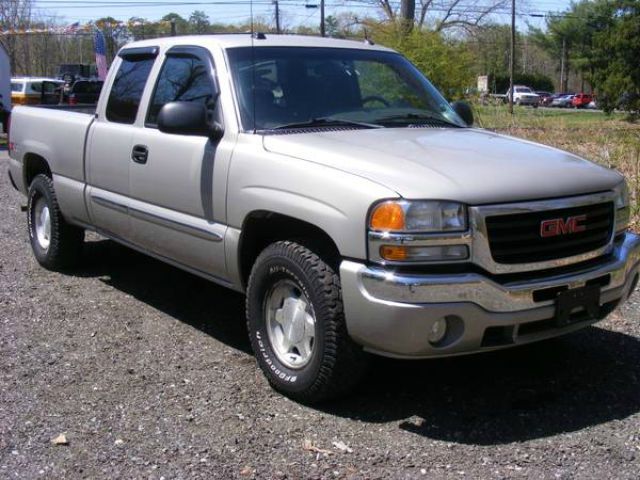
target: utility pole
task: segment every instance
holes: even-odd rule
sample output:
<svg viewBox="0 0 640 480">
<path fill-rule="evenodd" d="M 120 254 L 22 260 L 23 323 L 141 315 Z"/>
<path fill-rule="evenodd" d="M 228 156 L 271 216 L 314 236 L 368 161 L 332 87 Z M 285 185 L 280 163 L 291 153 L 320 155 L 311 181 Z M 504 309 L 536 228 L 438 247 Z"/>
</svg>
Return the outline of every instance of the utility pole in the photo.
<svg viewBox="0 0 640 480">
<path fill-rule="evenodd" d="M 512 116 L 514 112 L 513 108 L 514 86 L 514 68 L 515 46 L 515 0 L 512 0 L 511 37 L 510 60 L 509 68 L 510 72 L 510 77 L 508 97 L 509 103 L 509 112 Z"/>
<path fill-rule="evenodd" d="M 564 36 L 563 35 L 562 41 L 561 64 L 560 85 L 560 89 L 561 93 L 566 91 L 565 84 L 566 80 L 565 79 L 565 66 L 566 44 L 566 40 Z"/>
<path fill-rule="evenodd" d="M 281 33 L 280 19 L 279 2 L 278 0 L 274 0 L 273 3 L 275 7 L 275 15 L 276 29 L 276 33 L 279 34 Z"/>
<path fill-rule="evenodd" d="M 320 33 L 322 37 L 326 37 L 325 22 L 325 0 L 320 0 Z"/>
<path fill-rule="evenodd" d="M 177 35 L 176 26 L 176 20 L 177 19 L 173 18 L 170 20 L 171 30 L 171 36 L 175 36 Z"/>
</svg>

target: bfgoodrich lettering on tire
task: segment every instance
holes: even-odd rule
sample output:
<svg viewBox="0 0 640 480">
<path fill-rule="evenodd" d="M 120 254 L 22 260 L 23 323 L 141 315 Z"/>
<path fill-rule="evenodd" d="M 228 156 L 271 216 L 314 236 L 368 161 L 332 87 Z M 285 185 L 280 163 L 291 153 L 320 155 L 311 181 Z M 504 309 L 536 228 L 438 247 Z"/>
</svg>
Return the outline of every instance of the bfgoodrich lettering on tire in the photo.
<svg viewBox="0 0 640 480">
<path fill-rule="evenodd" d="M 75 265 L 81 256 L 84 234 L 84 230 L 66 223 L 60 211 L 51 179 L 44 175 L 37 175 L 30 185 L 28 195 L 28 226 L 31 245 L 35 257 L 39 263 L 47 269 L 58 270 L 69 268 Z"/>
<path fill-rule="evenodd" d="M 339 277 L 325 261 L 306 247 L 292 241 L 281 241 L 268 246 L 257 258 L 250 276 L 246 300 L 248 328 L 252 346 L 259 365 L 274 388 L 295 399 L 307 403 L 314 403 L 344 394 L 355 386 L 364 372 L 367 361 L 366 353 L 348 337 L 343 312 Z"/>
</svg>

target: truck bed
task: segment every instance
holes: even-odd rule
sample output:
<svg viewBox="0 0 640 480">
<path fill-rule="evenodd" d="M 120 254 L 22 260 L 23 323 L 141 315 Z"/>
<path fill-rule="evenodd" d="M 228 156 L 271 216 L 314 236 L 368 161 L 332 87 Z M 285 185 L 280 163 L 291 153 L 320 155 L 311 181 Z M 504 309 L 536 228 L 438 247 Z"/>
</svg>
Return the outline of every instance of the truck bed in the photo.
<svg viewBox="0 0 640 480">
<path fill-rule="evenodd" d="M 73 108 L 60 108 L 19 106 L 13 108 L 11 140 L 20 151 L 28 152 L 45 158 L 52 169 L 52 173 L 84 183 L 84 160 L 86 139 L 89 129 L 95 118 L 95 107 Z"/>
</svg>

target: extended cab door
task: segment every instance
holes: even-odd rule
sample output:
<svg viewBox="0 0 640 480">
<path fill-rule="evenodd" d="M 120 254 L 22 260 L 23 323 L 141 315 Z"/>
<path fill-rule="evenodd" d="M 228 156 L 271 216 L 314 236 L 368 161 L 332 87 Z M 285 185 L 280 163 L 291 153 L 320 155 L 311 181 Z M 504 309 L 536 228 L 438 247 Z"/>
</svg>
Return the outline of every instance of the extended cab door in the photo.
<svg viewBox="0 0 640 480">
<path fill-rule="evenodd" d="M 98 116 L 91 128 L 88 139 L 86 168 L 87 182 L 89 186 L 87 193 L 87 204 L 89 205 L 92 221 L 97 228 L 110 236 L 125 240 L 131 241 L 131 228 L 129 216 L 130 174 L 133 127 L 147 81 L 159 49 L 155 48 L 135 48 L 121 51 L 115 65 L 116 73 L 111 84 L 107 101 L 102 99 L 98 107 Z"/>
<path fill-rule="evenodd" d="M 223 279 L 227 277 L 224 252 L 226 176 L 226 170 L 233 144 L 226 136 L 217 141 L 202 135 L 168 134 L 159 131 L 156 124 L 161 107 L 170 102 L 197 102 L 206 105 L 211 116 L 222 122 L 220 108 L 215 87 L 215 68 L 210 52 L 204 48 L 192 46 L 175 46 L 166 51 L 152 93 L 148 96 L 146 114 L 138 120 L 133 137 L 132 155 L 134 161 L 130 163 L 131 220 L 135 243 L 154 253 L 197 271 Z"/>
</svg>

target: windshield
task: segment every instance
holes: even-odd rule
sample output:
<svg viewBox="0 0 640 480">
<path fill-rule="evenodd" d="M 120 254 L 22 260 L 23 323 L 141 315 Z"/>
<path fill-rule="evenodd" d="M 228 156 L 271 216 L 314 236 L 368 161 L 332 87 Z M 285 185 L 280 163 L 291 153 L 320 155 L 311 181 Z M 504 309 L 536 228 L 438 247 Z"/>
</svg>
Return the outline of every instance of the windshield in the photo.
<svg viewBox="0 0 640 480">
<path fill-rule="evenodd" d="M 436 123 L 440 126 L 466 127 L 449 104 L 421 73 L 405 58 L 397 53 L 356 49 L 285 47 L 258 47 L 254 49 L 244 47 L 227 50 L 236 88 L 242 123 L 245 130 L 266 130 L 291 126 L 311 126 L 318 119 L 384 126 L 402 127 L 419 123 Z M 325 126 L 334 126 L 329 121 Z"/>
<path fill-rule="evenodd" d="M 515 89 L 516 93 L 533 93 L 533 92 L 530 88 L 526 87 L 520 87 Z"/>
</svg>

